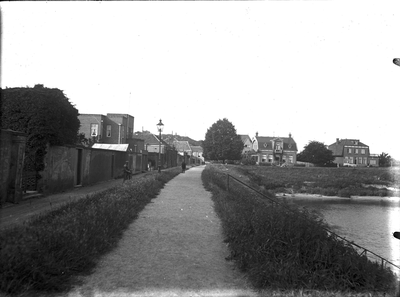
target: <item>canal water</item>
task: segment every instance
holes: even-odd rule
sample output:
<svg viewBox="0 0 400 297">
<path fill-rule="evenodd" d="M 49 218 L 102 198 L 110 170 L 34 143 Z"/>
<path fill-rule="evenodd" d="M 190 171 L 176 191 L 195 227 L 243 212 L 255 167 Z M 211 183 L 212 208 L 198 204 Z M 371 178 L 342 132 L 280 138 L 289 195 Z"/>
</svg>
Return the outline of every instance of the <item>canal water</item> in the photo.
<svg viewBox="0 0 400 297">
<path fill-rule="evenodd" d="M 400 231 L 400 197 L 395 197 L 391 198 L 387 197 L 355 197 L 350 198 L 307 196 L 300 196 L 292 197 L 288 195 L 284 197 L 289 203 L 293 203 L 300 207 L 304 207 L 318 212 L 330 226 L 331 230 L 341 236 L 373 252 L 395 264 L 400 267 L 400 240 L 393 237 L 393 232 Z M 396 275 L 400 276 L 400 271 L 395 268 Z M 389 264 L 388 267 L 393 267 Z"/>
</svg>

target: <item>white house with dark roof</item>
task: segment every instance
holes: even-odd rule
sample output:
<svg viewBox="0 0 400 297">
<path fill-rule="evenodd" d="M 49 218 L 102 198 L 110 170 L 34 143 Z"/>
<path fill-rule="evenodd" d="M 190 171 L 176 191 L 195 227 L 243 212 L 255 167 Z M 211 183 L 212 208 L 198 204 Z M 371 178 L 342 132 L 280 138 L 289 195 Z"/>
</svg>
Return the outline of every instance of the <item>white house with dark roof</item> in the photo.
<svg viewBox="0 0 400 297">
<path fill-rule="evenodd" d="M 379 166 L 378 156 L 370 154 L 369 146 L 363 143 L 358 139 L 341 139 L 337 138 L 335 143 L 328 146 L 328 149 L 332 151 L 333 155 L 335 158 L 334 162 L 340 166 L 375 166 Z"/>
<path fill-rule="evenodd" d="M 289 133 L 289 137 L 281 137 L 259 136 L 257 131 L 256 135 L 252 141 L 253 145 L 252 147 L 255 152 L 252 156 L 258 164 L 263 163 L 268 163 L 276 165 L 281 165 L 283 164 L 292 165 L 296 163 L 296 156 L 298 151 L 296 142 Z"/>
</svg>

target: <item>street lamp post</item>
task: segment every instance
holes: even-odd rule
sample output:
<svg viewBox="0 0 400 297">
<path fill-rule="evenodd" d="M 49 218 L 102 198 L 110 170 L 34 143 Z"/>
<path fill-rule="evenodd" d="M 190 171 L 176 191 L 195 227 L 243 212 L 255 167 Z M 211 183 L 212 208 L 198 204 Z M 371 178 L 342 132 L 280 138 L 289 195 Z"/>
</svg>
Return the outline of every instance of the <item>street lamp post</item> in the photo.
<svg viewBox="0 0 400 297">
<path fill-rule="evenodd" d="M 398 66 L 400 66 L 400 58 L 394 58 L 393 61 L 394 64 Z M 394 232 L 393 235 L 395 238 L 400 239 L 400 232 Z"/>
<path fill-rule="evenodd" d="M 163 130 L 164 126 L 164 125 L 161 120 L 161 118 L 158 124 L 157 123 L 157 127 L 159 134 L 159 154 L 158 171 L 160 174 L 161 170 L 161 134 Z"/>
</svg>

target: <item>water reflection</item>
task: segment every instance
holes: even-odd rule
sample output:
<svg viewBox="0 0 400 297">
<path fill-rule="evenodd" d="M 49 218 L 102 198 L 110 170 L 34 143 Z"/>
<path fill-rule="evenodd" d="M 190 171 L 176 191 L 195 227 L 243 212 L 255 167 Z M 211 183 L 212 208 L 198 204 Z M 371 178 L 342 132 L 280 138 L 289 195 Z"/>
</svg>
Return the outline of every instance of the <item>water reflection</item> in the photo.
<svg viewBox="0 0 400 297">
<path fill-rule="evenodd" d="M 312 197 L 306 196 L 304 197 L 286 197 L 287 201 L 301 207 L 306 207 L 319 213 L 331 227 L 333 231 L 349 240 L 354 242 L 385 258 L 400 267 L 400 240 L 393 237 L 393 232 L 400 231 L 400 198 L 361 197 L 353 198 L 340 198 Z"/>
</svg>

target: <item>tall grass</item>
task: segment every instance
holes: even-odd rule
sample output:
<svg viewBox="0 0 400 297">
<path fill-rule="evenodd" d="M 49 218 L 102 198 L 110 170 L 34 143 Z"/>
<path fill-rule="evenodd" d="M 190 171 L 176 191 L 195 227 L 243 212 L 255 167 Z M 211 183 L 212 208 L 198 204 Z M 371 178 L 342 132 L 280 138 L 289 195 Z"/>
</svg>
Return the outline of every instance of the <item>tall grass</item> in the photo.
<svg viewBox="0 0 400 297">
<path fill-rule="evenodd" d="M 231 182 L 229 193 L 226 188 L 226 176 L 213 167 L 207 167 L 202 174 L 203 182 L 206 188 L 211 191 L 215 205 L 215 209 L 222 221 L 224 233 L 231 252 L 231 258 L 248 277 L 255 287 L 260 289 L 271 288 L 298 289 L 336 290 L 360 292 L 365 291 L 390 291 L 394 289 L 395 277 L 389 268 L 383 268 L 378 264 L 370 261 L 365 257 L 361 256 L 351 247 L 323 229 L 328 227 L 316 214 L 303 210 L 293 209 L 289 211 L 290 206 L 286 204 L 280 205 L 261 199 L 241 185 Z"/>
<path fill-rule="evenodd" d="M 122 185 L 65 205 L 56 210 L 39 216 L 23 225 L 6 230 L 0 232 L 0 272 L 1 278 L 0 291 L 11 294 L 25 293 L 29 296 L 39 292 L 50 292 L 66 290 L 72 285 L 73 276 L 90 273 L 100 257 L 115 247 L 123 232 L 150 200 L 156 196 L 165 183 L 181 172 L 177 169 L 164 171 L 160 174 L 154 173 L 127 182 Z"/>
</svg>

